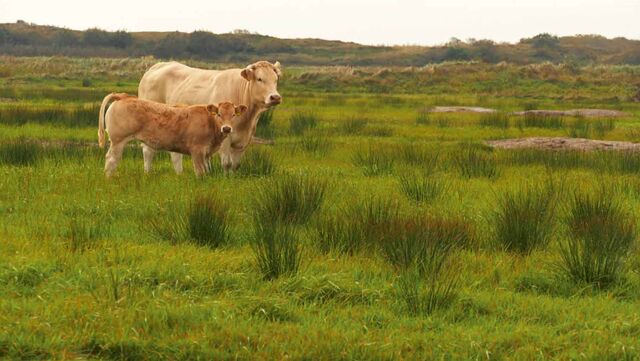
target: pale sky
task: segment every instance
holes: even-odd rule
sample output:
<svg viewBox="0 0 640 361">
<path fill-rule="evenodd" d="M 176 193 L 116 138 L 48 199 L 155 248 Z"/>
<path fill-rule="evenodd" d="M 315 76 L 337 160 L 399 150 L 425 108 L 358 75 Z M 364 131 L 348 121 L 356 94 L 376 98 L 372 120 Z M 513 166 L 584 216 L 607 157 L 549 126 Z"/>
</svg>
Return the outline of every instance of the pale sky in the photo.
<svg viewBox="0 0 640 361">
<path fill-rule="evenodd" d="M 204 30 L 221 33 L 242 29 L 283 38 L 317 38 L 350 41 L 366 44 L 408 44 L 433 45 L 445 43 L 453 36 L 464 40 L 470 38 L 515 42 L 522 38 L 546 32 L 561 36 L 579 34 L 599 34 L 610 38 L 620 36 L 640 40 L 640 0 L 442 0 L 438 1 L 416 0 L 264 0 L 260 1 L 230 0 L 221 1 L 209 0 L 150 1 L 122 0 L 95 1 L 85 0 L 0 0 L 0 23 L 13 22 L 19 19 L 39 24 L 60 26 L 80 30 L 97 27 L 108 30 L 149 31 L 185 31 Z"/>
</svg>

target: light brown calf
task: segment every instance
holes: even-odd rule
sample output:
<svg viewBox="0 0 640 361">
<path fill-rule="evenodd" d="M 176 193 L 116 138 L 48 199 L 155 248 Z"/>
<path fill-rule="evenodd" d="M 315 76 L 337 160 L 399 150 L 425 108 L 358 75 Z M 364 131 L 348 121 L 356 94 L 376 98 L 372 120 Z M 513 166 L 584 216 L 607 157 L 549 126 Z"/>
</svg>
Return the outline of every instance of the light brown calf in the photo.
<svg viewBox="0 0 640 361">
<path fill-rule="evenodd" d="M 105 124 L 111 144 L 106 156 L 105 173 L 107 177 L 111 176 L 121 159 L 124 148 L 130 140 L 139 140 L 149 147 L 155 150 L 162 150 L 191 155 L 196 176 L 200 176 L 207 171 L 206 162 L 213 153 L 217 152 L 224 139 L 233 132 L 234 118 L 245 112 L 247 107 L 243 105 L 236 106 L 228 101 L 213 105 L 169 106 L 164 104 L 145 100 L 123 93 L 113 93 L 106 96 L 103 101 L 100 109 L 98 134 L 100 147 L 104 147 L 105 141 Z M 115 101 L 107 111 L 105 116 L 105 109 L 111 101 Z"/>
</svg>

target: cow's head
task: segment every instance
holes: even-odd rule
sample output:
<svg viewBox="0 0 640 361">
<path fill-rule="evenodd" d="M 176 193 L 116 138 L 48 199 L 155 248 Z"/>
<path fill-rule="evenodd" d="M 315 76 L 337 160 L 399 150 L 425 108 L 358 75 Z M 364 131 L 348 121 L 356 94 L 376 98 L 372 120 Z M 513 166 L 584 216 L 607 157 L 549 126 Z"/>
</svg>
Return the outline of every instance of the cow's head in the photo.
<svg viewBox="0 0 640 361">
<path fill-rule="evenodd" d="M 241 115 L 247 110 L 247 106 L 244 105 L 234 106 L 234 104 L 230 102 L 220 102 L 217 106 L 212 104 L 207 105 L 207 109 L 212 115 L 216 125 L 219 129 L 221 133 L 225 136 L 233 132 L 234 121 L 235 122 L 234 118 Z"/>
<path fill-rule="evenodd" d="M 272 64 L 266 61 L 259 61 L 244 68 L 241 72 L 242 77 L 251 83 L 251 95 L 253 104 L 255 104 L 261 107 L 268 107 L 277 105 L 282 102 L 282 98 L 277 89 L 277 84 L 279 79 L 282 74 L 281 67 L 279 62 Z"/>
</svg>

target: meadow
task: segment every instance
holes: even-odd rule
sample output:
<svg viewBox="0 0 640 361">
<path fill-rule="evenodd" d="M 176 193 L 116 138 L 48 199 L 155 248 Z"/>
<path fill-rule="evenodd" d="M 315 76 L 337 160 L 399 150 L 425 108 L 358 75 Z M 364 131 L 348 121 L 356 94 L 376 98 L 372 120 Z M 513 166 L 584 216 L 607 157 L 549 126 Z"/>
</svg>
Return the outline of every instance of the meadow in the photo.
<svg viewBox="0 0 640 361">
<path fill-rule="evenodd" d="M 210 360 L 215 359 L 390 359 L 640 360 L 640 256 L 637 240 L 640 199 L 640 154 L 624 152 L 594 152 L 492 149 L 483 141 L 532 136 L 563 136 L 640 141 L 640 103 L 633 101 L 640 66 L 571 67 L 547 64 L 525 66 L 449 63 L 420 68 L 287 67 L 279 88 L 284 103 L 262 118 L 257 135 L 275 140 L 275 145 L 251 145 L 237 174 L 224 177 L 215 158 L 213 173 L 199 180 L 193 175 L 189 157 L 185 157 L 185 174 L 175 175 L 166 154 L 158 154 L 153 174 L 144 175 L 141 147 L 128 147 L 115 177 L 104 179 L 104 150 L 97 147 L 98 104 L 106 93 L 117 91 L 136 93 L 137 80 L 155 59 L 1 58 L 0 66 L 0 359 Z M 567 109 L 593 107 L 626 111 L 627 116 L 613 119 L 512 116 L 509 112 L 526 109 Z M 434 105 L 476 105 L 499 109 L 495 115 L 428 113 Z M 191 63 L 201 67 L 225 67 L 229 64 Z"/>
</svg>

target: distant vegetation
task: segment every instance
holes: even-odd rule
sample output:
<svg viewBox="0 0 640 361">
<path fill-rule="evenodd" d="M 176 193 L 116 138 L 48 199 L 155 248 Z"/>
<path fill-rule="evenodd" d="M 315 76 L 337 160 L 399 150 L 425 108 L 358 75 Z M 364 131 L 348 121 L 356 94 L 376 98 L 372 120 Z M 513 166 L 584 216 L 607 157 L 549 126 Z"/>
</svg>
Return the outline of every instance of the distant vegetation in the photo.
<svg viewBox="0 0 640 361">
<path fill-rule="evenodd" d="M 245 62 L 260 58 L 278 59 L 288 64 L 309 65 L 354 65 L 421 66 L 432 63 L 475 60 L 490 63 L 507 62 L 521 64 L 548 62 L 578 65 L 603 64 L 640 64 L 640 41 L 623 38 L 608 39 L 598 35 L 583 35 L 560 37 L 545 33 L 521 40 L 517 44 L 499 43 L 485 39 L 469 39 L 465 41 L 453 38 L 446 44 L 428 47 L 422 46 L 369 46 L 346 42 L 315 39 L 283 39 L 251 33 L 245 30 L 237 30 L 231 33 L 217 34 L 205 31 L 184 32 L 130 32 L 122 31 L 110 32 L 95 28 L 79 31 L 49 26 L 43 26 L 20 21 L 10 24 L 0 24 L 0 54 L 21 56 L 58 55 L 88 57 L 135 57 L 151 55 L 158 58 L 209 60 L 221 62 Z"/>
</svg>

